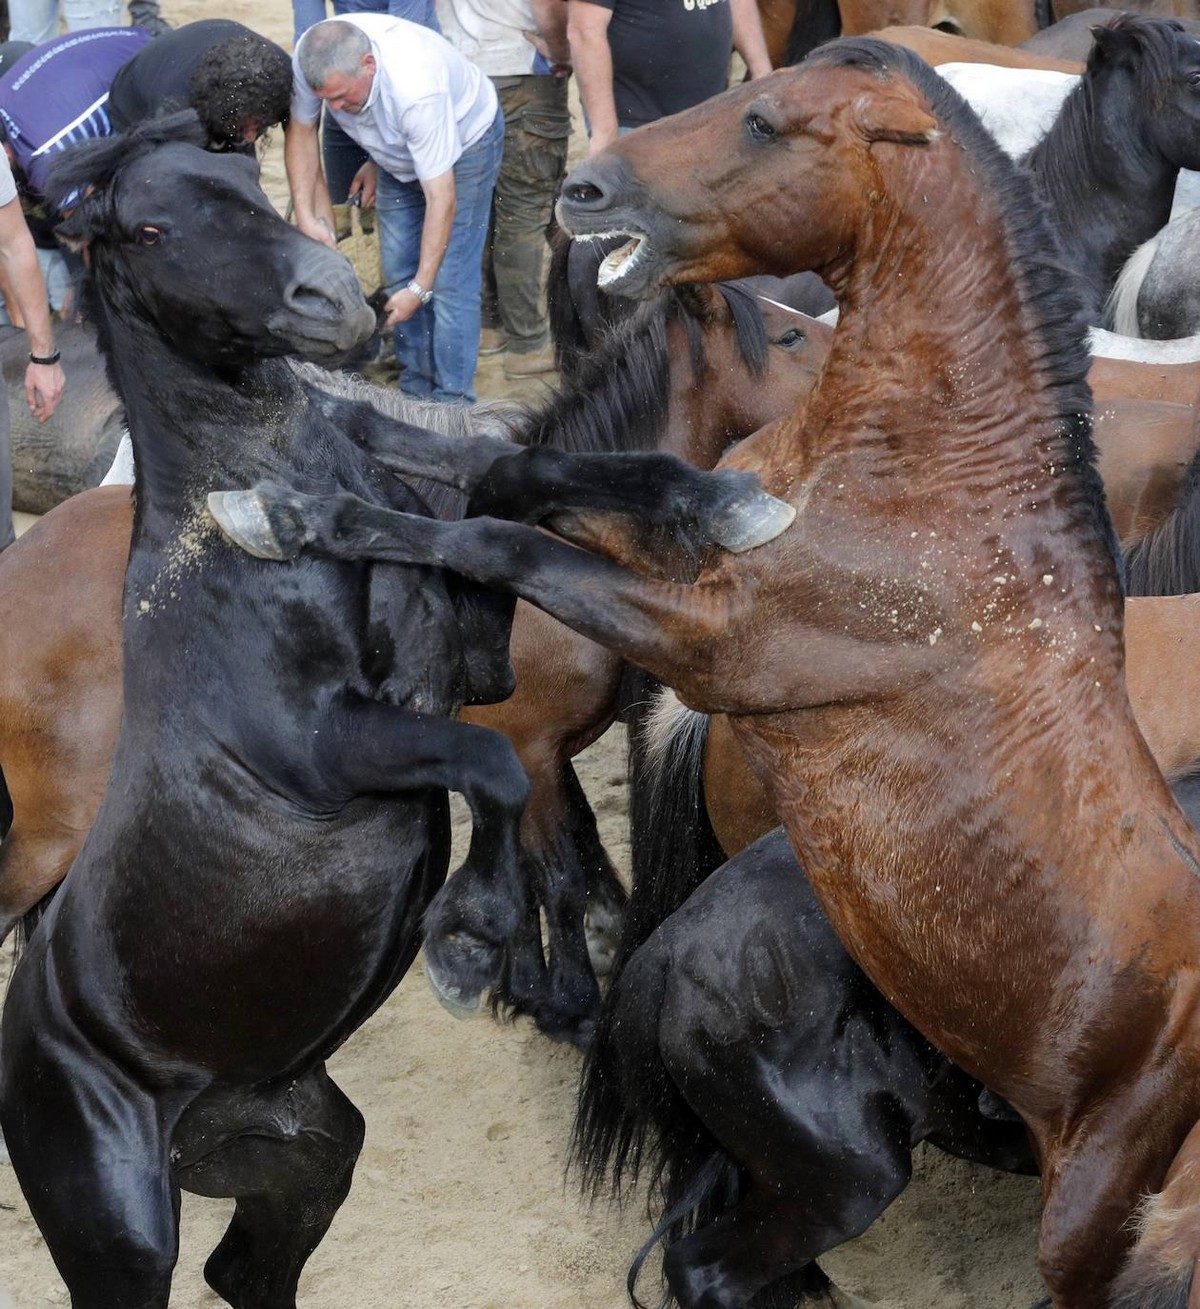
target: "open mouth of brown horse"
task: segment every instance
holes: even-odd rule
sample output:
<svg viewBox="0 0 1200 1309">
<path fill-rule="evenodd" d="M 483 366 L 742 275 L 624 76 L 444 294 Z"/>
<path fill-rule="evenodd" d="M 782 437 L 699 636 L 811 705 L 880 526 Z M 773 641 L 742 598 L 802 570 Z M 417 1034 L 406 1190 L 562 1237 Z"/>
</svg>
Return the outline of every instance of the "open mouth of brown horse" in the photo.
<svg viewBox="0 0 1200 1309">
<path fill-rule="evenodd" d="M 616 290 L 623 279 L 633 274 L 645 259 L 648 246 L 648 237 L 643 233 L 634 233 L 618 230 L 600 234 L 603 238 L 631 237 L 627 242 L 606 256 L 599 266 L 597 280 L 600 287 L 607 291 Z"/>
</svg>

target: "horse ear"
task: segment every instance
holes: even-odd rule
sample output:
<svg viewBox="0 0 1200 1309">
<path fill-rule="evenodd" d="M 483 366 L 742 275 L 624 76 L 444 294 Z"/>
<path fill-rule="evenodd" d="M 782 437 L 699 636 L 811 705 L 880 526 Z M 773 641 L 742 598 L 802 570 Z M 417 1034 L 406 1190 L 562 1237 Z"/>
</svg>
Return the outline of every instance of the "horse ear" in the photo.
<svg viewBox="0 0 1200 1309">
<path fill-rule="evenodd" d="M 908 145 L 925 145 L 933 141 L 939 134 L 937 121 L 911 95 L 903 93 L 897 88 L 886 92 L 881 91 L 861 96 L 854 103 L 852 111 L 853 125 L 869 144 L 880 141 Z"/>
<path fill-rule="evenodd" d="M 96 193 L 90 186 L 86 191 L 65 214 L 54 230 L 56 235 L 68 249 L 78 253 L 87 246 L 96 232 L 104 228 L 107 207 L 102 193 Z"/>
<path fill-rule="evenodd" d="M 1087 64 L 1090 70 L 1105 62 L 1117 63 L 1134 48 L 1135 43 L 1124 30 L 1105 25 L 1096 25 L 1091 28 L 1093 44 L 1088 56 Z"/>
</svg>

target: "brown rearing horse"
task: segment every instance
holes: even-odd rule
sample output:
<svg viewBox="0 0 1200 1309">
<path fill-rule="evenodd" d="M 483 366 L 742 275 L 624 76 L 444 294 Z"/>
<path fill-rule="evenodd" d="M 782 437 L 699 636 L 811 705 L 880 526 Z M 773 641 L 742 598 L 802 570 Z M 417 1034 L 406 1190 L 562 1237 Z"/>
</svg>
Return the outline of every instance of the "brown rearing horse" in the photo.
<svg viewBox="0 0 1200 1309">
<path fill-rule="evenodd" d="M 1200 1249 L 1200 843 L 1171 797 L 1135 723 L 1125 690 L 1121 603 L 1112 534 L 1091 460 L 1082 299 L 1041 252 L 1053 248 L 1045 213 L 958 97 L 915 55 L 880 42 L 848 41 L 820 49 L 800 69 L 740 88 L 629 136 L 575 171 L 564 187 L 559 220 L 575 236 L 624 231 L 631 240 L 605 269 L 610 290 L 636 296 L 665 283 L 815 268 L 835 290 L 842 311 L 829 361 L 804 411 L 744 441 L 723 464 L 752 470 L 796 511 L 791 525 L 757 550 L 709 559 L 691 584 L 652 579 L 524 525 L 486 516 L 443 524 L 379 510 L 345 493 L 315 498 L 278 486 L 210 502 L 228 530 L 257 549 L 435 563 L 513 590 L 649 670 L 695 708 L 728 713 L 840 938 L 874 983 L 937 1047 L 1021 1112 L 1042 1166 L 1044 1207 L 1038 1257 L 1056 1309 L 1185 1309 Z M 513 517 L 536 513 L 514 478 L 475 498 L 476 511 Z"/>
<path fill-rule="evenodd" d="M 15 819 L 0 845 L 0 939 L 61 880 L 89 829 L 107 780 L 121 708 L 120 601 L 131 528 L 130 488 L 117 485 L 84 492 L 52 510 L 0 558 L 0 590 L 7 619 L 0 631 L 0 773 L 11 796 Z M 602 950 L 620 907 L 616 882 L 569 761 L 609 727 L 620 708 L 621 658 L 522 603 L 514 620 L 511 658 L 518 675 L 515 693 L 503 704 L 465 709 L 462 718 L 507 733 L 531 778 L 532 791 L 522 824 L 522 846 L 545 884 L 532 899 L 525 958 L 511 967 L 503 1000 L 533 1017 L 548 1034 L 575 1040 L 586 1038 L 598 994 L 584 935 L 585 903 Z M 803 400 L 823 363 L 832 329 L 758 298 L 744 299 L 750 320 L 761 318 L 762 347 L 751 347 L 729 308 L 734 296 L 694 290 L 680 303 L 627 324 L 595 362 L 592 376 L 544 413 L 544 428 L 619 424 L 627 407 L 656 431 L 646 438 L 704 467 L 714 465 L 730 444 Z M 393 394 L 328 380 L 387 408 Z M 539 902 L 547 917 L 547 964 L 536 931 Z M 623 369 L 640 376 L 622 386 L 615 375 Z"/>
<path fill-rule="evenodd" d="M 1192 776 L 1200 767 L 1200 594 L 1126 598 L 1124 620 L 1127 687 L 1135 718 L 1149 749 L 1168 783 Z M 704 800 L 709 823 L 722 852 L 731 857 L 779 824 L 767 790 L 750 765 L 728 718 L 718 714 L 708 722 L 701 765 Z M 670 692 L 665 692 L 648 719 L 646 744 L 654 757 L 669 757 L 691 714 Z"/>
</svg>

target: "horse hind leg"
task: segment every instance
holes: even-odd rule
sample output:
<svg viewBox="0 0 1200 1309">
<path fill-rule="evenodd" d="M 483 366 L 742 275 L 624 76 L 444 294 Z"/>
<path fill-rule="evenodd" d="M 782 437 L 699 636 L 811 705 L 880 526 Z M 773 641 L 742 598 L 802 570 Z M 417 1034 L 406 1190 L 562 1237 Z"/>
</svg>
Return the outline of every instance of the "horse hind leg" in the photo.
<svg viewBox="0 0 1200 1309">
<path fill-rule="evenodd" d="M 167 1103 L 151 1096 L 126 1073 L 94 1049 L 62 1013 L 51 984 L 38 994 L 33 956 L 26 954 L 16 972 L 6 1003 L 0 1051 L 0 1118 L 18 1179 L 34 1218 L 70 1294 L 72 1309 L 166 1309 L 178 1246 L 178 1193 L 172 1182 L 168 1159 L 168 1134 L 176 1116 Z"/>
<path fill-rule="evenodd" d="M 205 1277 L 211 1287 L 237 1309 L 294 1309 L 298 1282 L 305 1263 L 320 1242 L 348 1193 L 364 1134 L 362 1115 L 328 1076 L 323 1065 L 282 1086 L 207 1092 L 191 1105 L 174 1134 L 172 1154 L 180 1186 L 205 1196 L 236 1197 L 236 1210 L 227 1231 L 205 1265 Z"/>
</svg>

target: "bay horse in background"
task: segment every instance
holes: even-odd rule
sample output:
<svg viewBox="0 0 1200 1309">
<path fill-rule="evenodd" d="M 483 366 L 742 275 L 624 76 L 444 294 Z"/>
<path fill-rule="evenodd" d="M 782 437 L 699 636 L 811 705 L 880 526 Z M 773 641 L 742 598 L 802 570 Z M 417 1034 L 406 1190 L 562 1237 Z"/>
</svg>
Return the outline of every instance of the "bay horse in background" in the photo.
<svg viewBox="0 0 1200 1309">
<path fill-rule="evenodd" d="M 272 469 L 320 492 L 341 484 L 383 504 L 429 513 L 417 492 L 370 457 L 374 446 L 466 494 L 496 461 L 514 460 L 530 473 L 551 515 L 577 482 L 583 506 L 618 511 L 610 488 L 594 489 L 596 462 L 482 438 L 467 446 L 320 392 L 280 357 L 300 351 L 333 359 L 375 329 L 348 262 L 285 224 L 262 193 L 253 161 L 202 151 L 194 114 L 182 114 L 66 153 L 55 172 L 56 196 L 81 195 L 61 231 L 89 251 L 101 342 L 134 444 L 138 480 L 122 627 L 123 706 L 110 782 L 85 843 L 14 969 L 0 1027 L 0 1121 L 24 1195 L 76 1306 L 166 1306 L 178 1247 L 179 1188 L 238 1200 L 229 1228 L 204 1268 L 208 1283 L 233 1305 L 293 1306 L 299 1274 L 345 1196 L 363 1135 L 362 1117 L 325 1073 L 324 1060 L 388 995 L 413 961 L 450 853 L 446 787 L 464 792 L 475 824 L 464 868 L 516 904 L 518 822 L 529 785 L 506 739 L 451 719 L 466 700 L 500 699 L 512 689 L 507 653 L 511 602 L 436 569 L 308 561 L 286 572 L 229 548 L 202 512 L 213 485 Z M 748 475 L 702 474 L 664 456 L 611 456 L 604 466 L 634 507 L 687 551 L 719 537 L 750 545 L 781 512 Z"/>
<path fill-rule="evenodd" d="M 911 53 L 878 42 L 847 41 L 823 48 L 792 73 L 749 84 L 624 138 L 567 178 L 558 218 L 573 235 L 625 232 L 629 243 L 606 265 L 608 290 L 641 296 L 668 282 L 815 268 L 832 286 L 842 307 L 829 360 L 805 409 L 740 443 L 721 466 L 754 470 L 797 510 L 792 526 L 757 550 L 702 561 L 692 581 L 642 576 L 632 568 L 645 554 L 612 524 L 603 558 L 501 516 L 532 518 L 536 511 L 515 478 L 491 476 L 472 506 L 491 515 L 446 524 L 381 509 L 348 495 L 314 496 L 277 484 L 213 502 L 227 529 L 255 549 L 436 563 L 520 594 L 650 671 L 697 709 L 729 713 L 839 938 L 873 982 L 935 1046 L 1021 1113 L 1043 1174 L 1044 1208 L 1038 1258 L 1056 1309 L 1186 1307 L 1200 1249 L 1200 1036 L 1193 1001 L 1200 960 L 1200 846 L 1144 744 L 1124 691 L 1121 600 L 1112 534 L 1092 460 L 1082 299 L 1054 261 L 1050 223 L 1025 180 L 949 87 Z"/>
<path fill-rule="evenodd" d="M 108 778 L 121 706 L 120 611 L 132 516 L 128 489 L 110 486 L 82 494 L 49 513 L 0 558 L 0 590 L 8 621 L 0 631 L 0 766 L 14 798 L 15 820 L 0 846 L 0 939 L 60 882 L 90 827 Z M 372 405 L 386 417 L 441 424 L 450 432 L 506 432 L 519 440 L 577 450 L 667 450 L 710 468 L 731 444 L 803 400 L 823 362 L 832 330 L 733 287 L 665 294 L 650 305 L 629 302 L 634 315 L 584 370 L 586 375 L 536 411 L 495 413 L 429 405 L 305 366 L 300 375 L 323 392 Z M 591 962 L 602 962 L 611 948 L 624 898 L 570 760 L 609 726 L 621 707 L 622 660 L 531 607 L 518 604 L 509 655 L 517 678 L 513 696 L 500 704 L 465 708 L 462 719 L 506 733 L 531 779 L 531 795 L 521 825 L 522 914 L 519 940 L 509 947 L 494 1000 L 515 1013 L 528 1013 L 547 1035 L 579 1041 L 589 1034 L 599 994 Z M 469 898 L 478 889 L 451 878 L 444 899 Z M 476 996 L 460 982 L 453 995 L 462 1011 Z M 546 915 L 545 949 L 539 928 L 539 913 Z"/>
</svg>

